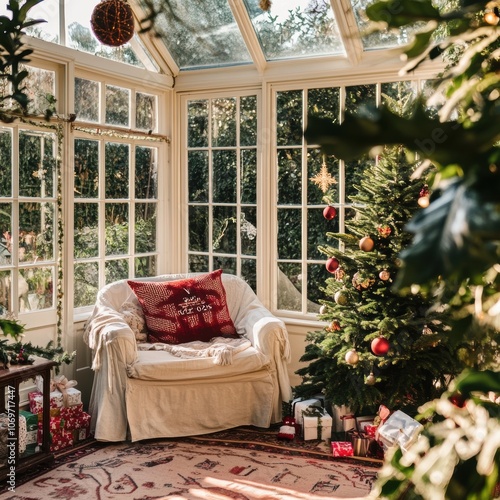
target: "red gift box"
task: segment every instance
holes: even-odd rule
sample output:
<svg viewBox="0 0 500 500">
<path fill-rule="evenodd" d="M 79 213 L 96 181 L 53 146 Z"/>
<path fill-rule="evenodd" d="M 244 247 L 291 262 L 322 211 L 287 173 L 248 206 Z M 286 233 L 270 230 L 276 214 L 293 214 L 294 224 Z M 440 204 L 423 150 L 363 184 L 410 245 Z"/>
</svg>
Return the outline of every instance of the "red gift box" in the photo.
<svg viewBox="0 0 500 500">
<path fill-rule="evenodd" d="M 52 452 L 64 449 L 73 445 L 74 443 L 73 431 L 68 430 L 63 428 L 58 429 L 50 432 L 50 451 Z M 42 445 L 43 432 L 42 427 L 39 423 L 38 435 L 37 437 L 38 445 Z"/>
<path fill-rule="evenodd" d="M 43 408 L 43 392 L 35 391 L 28 394 L 30 410 L 31 413 L 36 414 L 41 413 Z M 50 408 L 59 408 L 63 406 L 63 395 L 58 391 L 54 391 L 50 393 Z"/>
<path fill-rule="evenodd" d="M 65 428 L 69 430 L 76 430 L 81 428 L 90 427 L 90 420 L 91 418 L 89 414 L 84 412 L 80 412 L 82 413 L 76 417 L 68 419 L 66 422 Z"/>
<path fill-rule="evenodd" d="M 354 452 L 352 443 L 345 441 L 335 441 L 331 443 L 332 449 L 332 453 L 334 457 L 342 457 L 353 456 Z"/>
<path fill-rule="evenodd" d="M 60 414 L 62 418 L 69 419 L 78 418 L 83 412 L 83 405 L 84 404 L 80 403 L 78 404 L 73 406 L 67 407 L 62 407 L 60 410 Z"/>
<path fill-rule="evenodd" d="M 49 424 L 49 428 L 51 432 L 56 432 L 60 430 L 65 428 L 65 426 L 66 420 L 59 416 L 55 416 L 57 417 L 51 417 L 50 420 Z M 38 425 L 40 430 L 43 428 L 43 421 L 39 421 Z"/>
<path fill-rule="evenodd" d="M 375 434 L 378 427 L 379 426 L 373 425 L 365 425 L 364 428 L 364 430 L 368 437 L 373 438 L 375 438 Z"/>
</svg>

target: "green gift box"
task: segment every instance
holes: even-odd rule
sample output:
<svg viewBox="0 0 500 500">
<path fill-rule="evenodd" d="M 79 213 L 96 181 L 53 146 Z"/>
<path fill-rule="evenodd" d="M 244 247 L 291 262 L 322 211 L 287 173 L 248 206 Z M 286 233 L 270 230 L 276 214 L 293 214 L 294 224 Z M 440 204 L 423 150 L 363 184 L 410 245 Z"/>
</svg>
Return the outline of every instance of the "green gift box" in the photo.
<svg viewBox="0 0 500 500">
<path fill-rule="evenodd" d="M 20 416 L 24 416 L 26 420 L 27 434 L 26 449 L 22 456 L 27 456 L 36 453 L 39 449 L 37 442 L 38 420 L 38 415 L 24 410 L 20 410 L 19 413 Z"/>
</svg>

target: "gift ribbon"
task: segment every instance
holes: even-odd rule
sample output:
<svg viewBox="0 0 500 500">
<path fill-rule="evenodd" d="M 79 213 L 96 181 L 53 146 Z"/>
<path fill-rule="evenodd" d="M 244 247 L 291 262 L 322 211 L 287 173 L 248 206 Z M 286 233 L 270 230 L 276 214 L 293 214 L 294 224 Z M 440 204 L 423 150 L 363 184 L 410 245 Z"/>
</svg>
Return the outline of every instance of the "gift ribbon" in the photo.
<svg viewBox="0 0 500 500">
<path fill-rule="evenodd" d="M 324 415 L 321 408 L 315 406 L 311 406 L 302 412 L 304 417 L 317 417 L 318 421 L 317 430 L 317 439 L 320 440 L 322 439 L 322 423 L 321 419 Z"/>
<path fill-rule="evenodd" d="M 60 375 L 55 378 L 51 380 L 51 387 L 50 389 L 52 393 L 56 389 L 63 394 L 63 405 L 68 408 L 68 398 L 67 389 L 77 386 L 77 381 L 73 380 L 68 380 L 64 375 Z"/>
</svg>

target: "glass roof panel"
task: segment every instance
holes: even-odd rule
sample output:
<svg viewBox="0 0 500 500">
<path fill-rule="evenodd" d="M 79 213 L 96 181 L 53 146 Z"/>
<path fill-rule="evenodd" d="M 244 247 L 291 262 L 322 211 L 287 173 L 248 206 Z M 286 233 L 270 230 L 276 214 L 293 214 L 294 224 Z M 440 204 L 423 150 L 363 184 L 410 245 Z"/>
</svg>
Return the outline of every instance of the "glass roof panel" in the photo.
<svg viewBox="0 0 500 500">
<path fill-rule="evenodd" d="M 272 60 L 288 58 L 307 57 L 322 55 L 335 55 L 344 54 L 344 48 L 332 10 L 330 0 L 273 0 L 269 12 L 263 12 L 259 7 L 259 0 L 244 0 L 249 15 L 267 60 Z"/>
<path fill-rule="evenodd" d="M 195 69 L 205 67 L 216 67 L 252 63 L 251 58 L 229 6 L 227 0 L 207 0 L 199 1 L 171 0 L 167 3 L 160 0 L 153 0 L 154 5 L 160 12 L 155 22 L 157 31 L 180 69 Z"/>
<path fill-rule="evenodd" d="M 375 0 L 351 0 L 353 11 L 360 32 L 364 50 L 374 50 L 387 49 L 407 44 L 410 40 L 412 34 L 418 30 L 418 24 L 410 28 L 404 27 L 398 30 L 384 30 L 371 32 L 375 23 L 372 23 L 367 17 L 365 13 L 365 8 Z"/>
</svg>

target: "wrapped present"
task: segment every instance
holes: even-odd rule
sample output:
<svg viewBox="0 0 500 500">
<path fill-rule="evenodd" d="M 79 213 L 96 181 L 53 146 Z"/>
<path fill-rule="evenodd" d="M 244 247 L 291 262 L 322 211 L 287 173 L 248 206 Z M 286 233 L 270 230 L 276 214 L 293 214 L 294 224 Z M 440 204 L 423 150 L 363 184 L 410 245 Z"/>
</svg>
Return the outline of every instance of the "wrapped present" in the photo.
<svg viewBox="0 0 500 500">
<path fill-rule="evenodd" d="M 49 416 L 50 418 L 55 417 L 59 417 L 61 414 L 61 409 L 63 408 L 50 408 L 49 411 Z M 43 412 L 41 412 L 37 414 L 37 418 L 39 422 L 43 420 Z"/>
<path fill-rule="evenodd" d="M 90 436 L 90 423 L 89 421 L 89 425 L 85 427 L 73 430 L 73 435 L 74 443 L 77 443 L 82 441 L 86 439 Z"/>
<path fill-rule="evenodd" d="M 345 405 L 340 406 L 336 405 L 332 405 L 332 417 L 333 421 L 332 426 L 334 432 L 345 432 L 354 427 L 349 427 L 349 429 L 345 429 L 345 422 L 351 424 L 350 418 L 354 416 L 349 407 Z M 351 416 L 347 420 L 342 417 L 347 415 Z"/>
<path fill-rule="evenodd" d="M 83 412 L 83 406 L 82 402 L 72 406 L 66 407 L 62 407 L 60 410 L 60 415 L 67 420 L 75 418 L 78 418 Z"/>
<path fill-rule="evenodd" d="M 61 406 L 67 407 L 77 405 L 81 403 L 81 392 L 74 388 L 78 383 L 74 380 L 68 380 L 64 375 L 60 375 L 50 380 L 50 387 L 51 393 L 58 391 L 62 396 L 62 402 Z M 43 378 L 37 375 L 36 382 L 38 392 L 43 393 Z"/>
<path fill-rule="evenodd" d="M 355 415 L 351 413 L 340 416 L 341 418 L 343 430 L 343 431 L 347 433 L 357 429 L 357 423 Z"/>
<path fill-rule="evenodd" d="M 372 438 L 373 440 L 375 437 L 375 436 L 378 426 L 369 424 L 364 427 L 364 430 L 368 437 Z"/>
<path fill-rule="evenodd" d="M 83 440 L 87 439 L 90 435 L 90 429 L 91 417 L 88 413 L 83 413 L 82 417 L 78 420 L 80 427 L 75 428 L 73 431 L 74 442 L 76 443 Z"/>
<path fill-rule="evenodd" d="M 14 429 L 10 428 L 9 430 L 9 416 L 3 412 L 0 416 L 0 434 L 1 450 L 6 451 L 8 442 L 15 438 Z M 18 436 L 18 450 L 21 455 L 26 450 L 27 440 L 27 428 L 26 419 L 23 415 L 19 415 Z M 7 452 L 6 454 L 1 456 L 7 456 Z"/>
<path fill-rule="evenodd" d="M 352 443 L 348 441 L 334 441 L 331 443 L 332 449 L 332 453 L 334 457 L 342 457 L 353 456 L 354 452 Z"/>
<path fill-rule="evenodd" d="M 51 417 L 50 420 L 49 424 L 49 428 L 51 432 L 57 432 L 61 430 L 66 428 L 66 420 L 59 416 L 55 417 Z M 41 444 L 40 438 L 42 433 L 43 425 L 43 421 L 39 421 L 38 424 L 38 431 L 39 440 L 38 438 L 39 443 L 37 444 Z"/>
<path fill-rule="evenodd" d="M 327 440 L 331 438 L 332 428 L 332 418 L 323 408 L 311 407 L 303 412 L 303 421 L 302 425 L 303 431 L 303 440 Z"/>
<path fill-rule="evenodd" d="M 24 410 L 20 410 L 19 413 L 21 415 L 26 419 L 26 428 L 27 432 L 26 439 L 26 449 L 24 453 L 26 455 L 30 455 L 38 451 L 37 437 L 38 427 L 38 415 Z"/>
<path fill-rule="evenodd" d="M 379 426 L 376 432 L 376 438 L 387 448 L 394 446 L 398 446 L 404 450 L 413 442 L 417 439 L 418 435 L 423 428 L 422 424 L 417 421 L 400 410 L 397 410 L 387 418 L 385 422 Z"/>
<path fill-rule="evenodd" d="M 74 430 L 79 429 L 83 427 L 86 427 L 90 422 L 90 418 L 91 418 L 89 414 L 84 412 L 81 412 L 78 416 L 71 418 L 67 419 L 65 422 L 65 428 L 68 430 Z"/>
<path fill-rule="evenodd" d="M 35 391 L 28 394 L 29 404 L 30 408 L 30 412 L 34 414 L 38 414 L 42 412 L 43 408 L 43 393 L 39 391 Z M 61 408 L 63 405 L 63 396 L 61 392 L 57 391 L 50 392 L 50 408 Z"/>
<path fill-rule="evenodd" d="M 58 428 L 55 430 L 51 429 L 50 434 L 50 452 L 58 451 L 73 445 L 74 443 L 73 431 L 62 428 Z M 41 424 L 39 424 L 38 434 L 37 439 L 39 445 L 43 444 L 42 443 L 43 435 L 43 430 Z"/>
<path fill-rule="evenodd" d="M 360 432 L 353 432 L 351 436 L 353 448 L 353 452 L 354 456 L 366 457 L 368 454 L 370 443 L 373 439 L 369 437 L 365 434 Z"/>
<path fill-rule="evenodd" d="M 61 429 L 61 430 L 55 433 L 51 433 L 51 438 L 50 451 L 52 452 L 64 449 L 74 445 L 73 432 L 65 429 Z"/>
<path fill-rule="evenodd" d="M 297 424 L 303 425 L 303 412 L 311 407 L 323 408 L 322 401 L 318 399 L 301 400 L 300 398 L 297 398 L 292 401 L 292 412 L 294 417 Z"/>
</svg>

